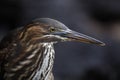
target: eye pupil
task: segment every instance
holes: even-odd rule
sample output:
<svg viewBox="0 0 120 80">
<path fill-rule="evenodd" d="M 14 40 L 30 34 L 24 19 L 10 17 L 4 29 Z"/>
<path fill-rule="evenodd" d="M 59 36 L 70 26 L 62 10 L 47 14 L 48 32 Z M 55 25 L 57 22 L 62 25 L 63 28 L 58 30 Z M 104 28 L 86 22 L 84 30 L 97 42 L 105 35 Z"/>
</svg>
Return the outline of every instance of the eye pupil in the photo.
<svg viewBox="0 0 120 80">
<path fill-rule="evenodd" d="M 51 29 L 51 31 L 54 31 L 56 29 Z"/>
<path fill-rule="evenodd" d="M 55 31 L 55 28 L 51 28 L 50 31 L 53 32 Z"/>
</svg>

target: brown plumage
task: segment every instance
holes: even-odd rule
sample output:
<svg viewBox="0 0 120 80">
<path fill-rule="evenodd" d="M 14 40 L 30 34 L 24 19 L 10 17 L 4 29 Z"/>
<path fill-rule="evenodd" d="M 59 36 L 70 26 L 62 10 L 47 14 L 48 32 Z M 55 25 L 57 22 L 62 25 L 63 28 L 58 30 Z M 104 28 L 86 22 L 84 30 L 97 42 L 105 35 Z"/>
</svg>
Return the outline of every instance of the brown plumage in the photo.
<svg viewBox="0 0 120 80">
<path fill-rule="evenodd" d="M 0 44 L 0 80 L 53 80 L 52 69 L 54 61 L 54 49 L 53 44 L 60 41 L 78 41 L 83 42 L 96 44 L 100 45 L 104 45 L 105 44 L 100 41 L 82 34 L 71 30 L 65 26 L 65 25 L 58 21 L 48 18 L 42 18 L 35 20 L 28 24 L 7 34 L 2 40 Z"/>
</svg>

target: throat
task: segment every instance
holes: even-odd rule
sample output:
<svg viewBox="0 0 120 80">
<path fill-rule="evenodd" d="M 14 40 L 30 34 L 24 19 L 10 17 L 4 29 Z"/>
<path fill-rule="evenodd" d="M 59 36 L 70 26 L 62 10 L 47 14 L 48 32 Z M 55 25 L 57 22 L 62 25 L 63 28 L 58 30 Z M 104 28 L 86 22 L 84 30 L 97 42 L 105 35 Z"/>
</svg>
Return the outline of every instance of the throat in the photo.
<svg viewBox="0 0 120 80">
<path fill-rule="evenodd" d="M 42 80 L 45 79 L 43 80 L 48 80 L 48 78 L 52 71 L 54 61 L 54 57 L 55 53 L 54 50 L 53 43 L 42 43 L 41 47 L 44 49 L 42 53 L 43 54 L 41 58 L 42 58 L 37 69 L 34 77 L 33 76 L 33 80 L 40 80 L 38 79 Z"/>
</svg>

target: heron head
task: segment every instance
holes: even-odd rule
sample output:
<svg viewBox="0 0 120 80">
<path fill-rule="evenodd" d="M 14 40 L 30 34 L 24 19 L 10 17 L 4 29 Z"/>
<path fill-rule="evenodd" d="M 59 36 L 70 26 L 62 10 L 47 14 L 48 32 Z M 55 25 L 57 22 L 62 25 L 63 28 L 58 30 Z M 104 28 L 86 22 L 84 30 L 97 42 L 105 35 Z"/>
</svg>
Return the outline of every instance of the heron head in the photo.
<svg viewBox="0 0 120 80">
<path fill-rule="evenodd" d="M 54 42 L 69 41 L 75 41 L 87 43 L 97 44 L 102 46 L 105 45 L 104 43 L 96 39 L 89 36 L 85 35 L 81 33 L 79 33 L 70 29 L 62 23 L 56 20 L 48 18 L 42 18 L 34 20 L 33 19 L 32 23 L 28 24 L 26 28 L 26 31 L 29 38 L 30 39 L 42 42 Z M 32 35 L 32 39 L 31 37 Z"/>
</svg>

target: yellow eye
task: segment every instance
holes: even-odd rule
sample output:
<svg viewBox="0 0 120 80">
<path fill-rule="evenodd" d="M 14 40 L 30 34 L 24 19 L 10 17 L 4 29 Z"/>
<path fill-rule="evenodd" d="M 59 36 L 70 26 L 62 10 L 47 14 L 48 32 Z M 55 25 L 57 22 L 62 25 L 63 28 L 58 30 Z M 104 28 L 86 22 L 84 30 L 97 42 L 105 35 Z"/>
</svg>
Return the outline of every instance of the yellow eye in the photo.
<svg viewBox="0 0 120 80">
<path fill-rule="evenodd" d="M 50 32 L 55 32 L 57 30 L 53 27 L 51 27 L 50 30 Z"/>
</svg>

